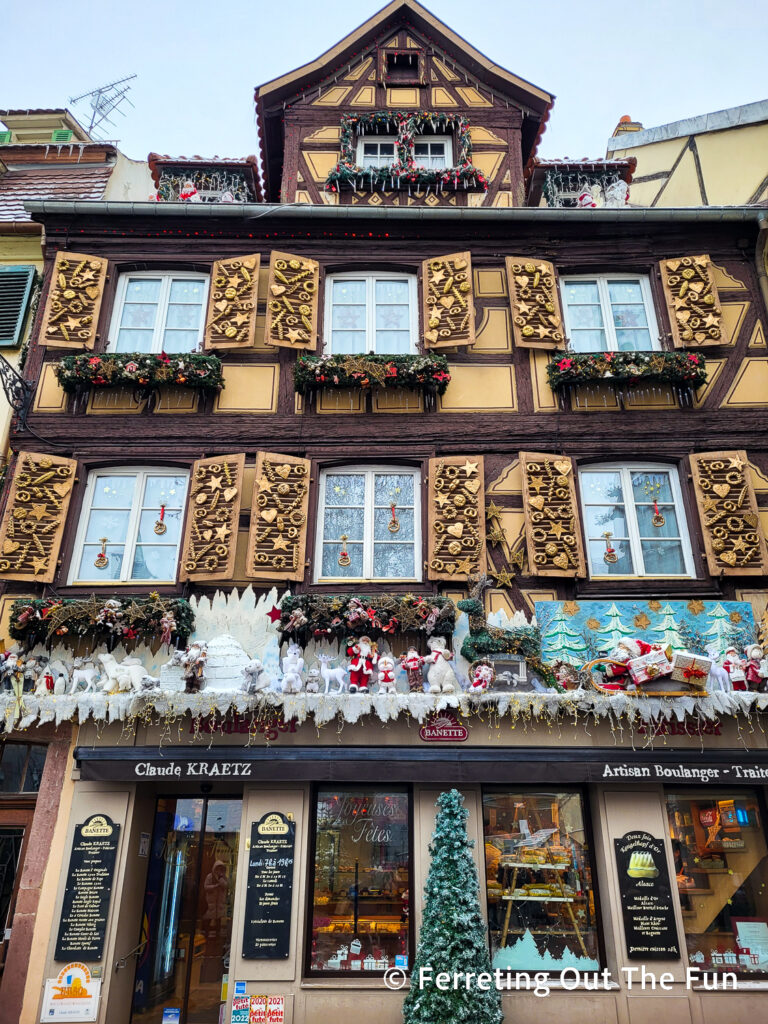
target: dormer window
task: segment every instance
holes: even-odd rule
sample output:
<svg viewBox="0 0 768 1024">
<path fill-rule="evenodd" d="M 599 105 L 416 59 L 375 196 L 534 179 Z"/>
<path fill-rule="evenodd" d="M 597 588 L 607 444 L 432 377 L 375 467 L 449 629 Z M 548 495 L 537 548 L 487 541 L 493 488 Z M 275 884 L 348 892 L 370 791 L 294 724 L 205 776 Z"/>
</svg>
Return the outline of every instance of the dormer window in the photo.
<svg viewBox="0 0 768 1024">
<path fill-rule="evenodd" d="M 440 171 L 453 165 L 452 150 L 452 138 L 448 135 L 421 135 L 413 144 L 414 163 L 418 167 L 423 167 Z"/>
<path fill-rule="evenodd" d="M 378 139 L 364 136 L 358 140 L 357 163 L 366 170 L 373 168 L 388 167 L 394 163 L 396 158 L 396 137 L 392 135 Z"/>
</svg>

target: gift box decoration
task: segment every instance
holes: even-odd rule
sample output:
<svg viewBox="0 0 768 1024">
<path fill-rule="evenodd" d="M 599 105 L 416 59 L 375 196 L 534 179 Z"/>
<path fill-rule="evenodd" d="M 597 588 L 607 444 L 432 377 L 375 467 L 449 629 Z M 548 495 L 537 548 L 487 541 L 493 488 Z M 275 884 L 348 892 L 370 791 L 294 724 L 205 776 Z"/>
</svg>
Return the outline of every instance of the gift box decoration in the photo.
<svg viewBox="0 0 768 1024">
<path fill-rule="evenodd" d="M 667 657 L 663 650 L 653 651 L 628 661 L 627 666 L 632 680 L 637 684 L 649 683 L 661 677 L 669 676 L 672 672 L 672 663 Z"/>
<path fill-rule="evenodd" d="M 704 656 L 691 654 L 687 652 L 674 652 L 672 660 L 672 669 L 671 678 L 676 681 L 687 683 L 693 688 L 700 689 L 705 688 L 713 660 Z"/>
</svg>

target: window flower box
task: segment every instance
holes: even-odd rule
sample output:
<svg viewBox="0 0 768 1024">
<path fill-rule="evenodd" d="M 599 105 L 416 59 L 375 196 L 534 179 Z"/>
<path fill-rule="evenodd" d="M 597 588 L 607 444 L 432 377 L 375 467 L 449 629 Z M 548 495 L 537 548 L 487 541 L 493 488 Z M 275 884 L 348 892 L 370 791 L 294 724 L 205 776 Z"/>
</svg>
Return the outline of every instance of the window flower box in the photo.
<svg viewBox="0 0 768 1024">
<path fill-rule="evenodd" d="M 567 352 L 554 358 L 547 367 L 548 380 L 553 390 L 559 391 L 584 385 L 607 384 L 623 389 L 637 389 L 649 385 L 665 384 L 687 392 L 701 387 L 707 379 L 705 358 L 700 353 L 682 352 L 641 352 L 635 351 L 615 352 L 583 353 Z"/>
<path fill-rule="evenodd" d="M 169 354 L 125 353 L 107 353 L 99 355 L 85 353 L 64 357 L 55 367 L 54 371 L 63 390 L 68 393 L 77 394 L 96 389 L 127 387 L 144 393 L 165 386 L 171 386 L 215 392 L 223 387 L 222 363 L 218 357 L 199 353 Z"/>
<path fill-rule="evenodd" d="M 323 389 L 359 389 L 364 390 L 402 388 L 420 392 L 428 396 L 444 394 L 451 379 L 446 356 L 431 353 L 426 355 L 336 355 L 318 356 L 299 355 L 294 368 L 294 390 L 306 397 Z"/>
<path fill-rule="evenodd" d="M 56 598 L 16 600 L 12 606 L 9 630 L 11 637 L 30 649 L 38 643 L 50 645 L 58 643 L 72 644 L 85 637 L 94 645 L 105 644 L 110 651 L 116 644 L 129 641 L 185 645 L 194 627 L 194 614 L 188 601 L 174 598 L 163 599 L 155 591 L 145 597 L 127 597 L 123 599 L 107 599 L 93 596 L 85 599 L 63 600 Z"/>
</svg>

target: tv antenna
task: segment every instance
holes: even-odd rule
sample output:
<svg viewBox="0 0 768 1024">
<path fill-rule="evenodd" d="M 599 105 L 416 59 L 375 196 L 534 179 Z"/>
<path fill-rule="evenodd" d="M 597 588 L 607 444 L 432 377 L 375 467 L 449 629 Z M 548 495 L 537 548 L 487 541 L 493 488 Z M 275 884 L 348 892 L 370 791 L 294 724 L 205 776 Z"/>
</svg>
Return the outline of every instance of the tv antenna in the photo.
<svg viewBox="0 0 768 1024">
<path fill-rule="evenodd" d="M 120 106 L 124 101 L 133 106 L 127 94 L 131 87 L 128 83 L 137 78 L 137 74 L 132 74 L 70 99 L 70 103 L 74 104 L 87 99 L 92 110 L 91 119 L 87 129 L 88 135 L 93 135 L 105 124 L 114 125 L 110 115 L 116 112 L 125 116 L 124 111 L 120 110 Z M 98 135 L 102 141 L 106 137 L 101 130 Z"/>
</svg>

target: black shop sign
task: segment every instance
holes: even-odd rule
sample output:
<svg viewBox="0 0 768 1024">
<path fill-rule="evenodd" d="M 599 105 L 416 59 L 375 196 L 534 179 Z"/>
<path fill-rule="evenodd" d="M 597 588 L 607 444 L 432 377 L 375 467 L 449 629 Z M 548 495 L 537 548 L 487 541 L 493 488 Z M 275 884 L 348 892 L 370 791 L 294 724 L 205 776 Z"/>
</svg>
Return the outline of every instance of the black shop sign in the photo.
<svg viewBox="0 0 768 1024">
<path fill-rule="evenodd" d="M 614 840 L 627 954 L 629 959 L 660 960 L 678 959 L 680 955 L 674 909 L 675 905 L 667 865 L 664 842 L 643 831 L 632 831 Z"/>
<path fill-rule="evenodd" d="M 279 812 L 268 812 L 257 822 L 252 822 L 248 866 L 243 947 L 242 957 L 248 959 L 276 959 L 289 957 L 295 838 L 295 823 Z"/>
<path fill-rule="evenodd" d="M 66 962 L 77 960 L 92 962 L 102 960 L 107 920 L 111 898 L 120 827 L 105 814 L 96 814 L 75 828 L 54 959 Z"/>
</svg>

